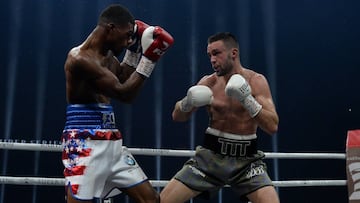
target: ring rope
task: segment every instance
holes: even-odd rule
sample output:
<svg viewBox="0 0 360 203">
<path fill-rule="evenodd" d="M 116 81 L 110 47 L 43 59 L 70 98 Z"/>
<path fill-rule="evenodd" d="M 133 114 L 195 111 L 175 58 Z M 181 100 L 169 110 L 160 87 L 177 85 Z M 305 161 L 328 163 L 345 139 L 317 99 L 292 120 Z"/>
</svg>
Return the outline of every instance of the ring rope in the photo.
<svg viewBox="0 0 360 203">
<path fill-rule="evenodd" d="M 27 185 L 37 185 L 58 186 L 62 186 L 66 183 L 64 178 L 27 177 L 18 177 L 0 176 L 0 184 Z M 4 142 L 0 142 L 0 149 L 16 150 L 39 151 L 57 152 L 61 152 L 63 148 L 61 144 L 32 143 Z M 345 159 L 346 157 L 344 153 L 265 153 L 266 158 L 275 158 L 310 159 Z M 293 187 L 316 186 L 343 186 L 347 184 L 347 180 L 289 180 L 287 181 L 273 181 L 273 184 L 277 187 Z M 162 156 L 172 156 L 187 157 L 195 155 L 195 150 L 183 150 L 161 149 L 130 148 L 129 149 L 130 152 L 135 155 Z M 150 180 L 150 183 L 155 187 L 163 187 L 169 182 L 164 180 Z"/>
<path fill-rule="evenodd" d="M 265 152 L 265 158 L 270 158 L 293 159 L 345 159 L 346 157 L 345 153 L 293 153 L 271 152 Z M 63 148 L 61 144 L 52 144 L 30 143 L 6 142 L 0 142 L 0 149 L 17 150 L 38 151 L 57 152 L 61 152 Z M 187 157 L 194 156 L 196 151 L 192 150 L 184 150 L 162 149 L 158 149 L 136 148 L 129 148 L 129 151 L 134 155 L 160 156 L 166 156 Z"/>
<path fill-rule="evenodd" d="M 4 176 L 0 176 L 0 184 L 23 185 L 30 185 L 63 186 L 65 185 L 65 178 L 55 178 L 33 177 L 16 177 Z M 345 186 L 348 182 L 345 180 L 289 180 L 285 181 L 272 181 L 275 187 L 295 187 L 316 186 Z M 155 187 L 163 187 L 170 181 L 162 180 L 150 180 L 150 183 Z M 227 184 L 225 187 L 229 187 Z"/>
</svg>

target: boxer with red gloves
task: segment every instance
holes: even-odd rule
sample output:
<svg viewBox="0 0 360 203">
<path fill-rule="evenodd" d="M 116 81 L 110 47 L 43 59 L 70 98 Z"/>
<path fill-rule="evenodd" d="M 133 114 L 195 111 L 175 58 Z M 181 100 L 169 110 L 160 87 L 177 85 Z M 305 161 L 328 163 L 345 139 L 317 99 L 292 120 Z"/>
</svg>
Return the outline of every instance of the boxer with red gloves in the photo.
<svg viewBox="0 0 360 203">
<path fill-rule="evenodd" d="M 84 42 L 70 50 L 64 65 L 66 83 L 67 109 L 65 126 L 61 137 L 64 148 L 62 158 L 64 169 L 67 203 L 91 203 L 94 198 L 105 199 L 123 192 L 129 196 L 138 203 L 160 203 L 159 196 L 150 183 L 147 177 L 132 155 L 123 144 L 124 137 L 116 127 L 114 110 L 111 104 L 111 99 L 115 99 L 121 102 L 131 103 L 141 89 L 147 77 L 149 77 L 156 63 L 163 54 L 173 43 L 173 38 L 169 33 L 159 26 L 150 26 L 141 21 L 135 20 L 131 13 L 124 6 L 113 4 L 102 11 L 97 25 Z M 127 49 L 122 64 L 117 58 L 125 48 Z"/>
</svg>

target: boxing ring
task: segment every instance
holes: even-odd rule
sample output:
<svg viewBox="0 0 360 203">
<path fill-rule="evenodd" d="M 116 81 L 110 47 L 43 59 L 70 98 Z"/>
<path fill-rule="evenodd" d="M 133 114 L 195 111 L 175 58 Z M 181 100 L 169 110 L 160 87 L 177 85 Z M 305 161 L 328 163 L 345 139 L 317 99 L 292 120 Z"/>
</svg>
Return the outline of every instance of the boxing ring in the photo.
<svg viewBox="0 0 360 203">
<path fill-rule="evenodd" d="M 0 184 L 19 185 L 28 185 L 51 186 L 65 186 L 65 178 L 32 177 L 0 176 Z M 269 152 L 265 152 L 265 159 L 335 159 L 346 160 L 346 153 L 291 153 Z M 62 144 L 33 143 L 27 143 L 22 141 L 20 142 L 0 142 L 0 149 L 5 150 L 22 150 L 29 151 L 52 152 L 62 152 Z M 347 186 L 347 180 L 282 180 L 280 181 L 273 181 L 275 187 L 305 187 L 328 186 L 326 187 L 335 186 Z M 147 156 L 159 156 L 182 157 L 189 157 L 195 154 L 195 150 L 185 150 L 163 149 L 134 148 L 133 148 L 129 148 L 129 150 L 134 156 L 138 155 Z M 168 182 L 168 180 L 149 180 L 154 187 L 164 187 Z"/>
</svg>

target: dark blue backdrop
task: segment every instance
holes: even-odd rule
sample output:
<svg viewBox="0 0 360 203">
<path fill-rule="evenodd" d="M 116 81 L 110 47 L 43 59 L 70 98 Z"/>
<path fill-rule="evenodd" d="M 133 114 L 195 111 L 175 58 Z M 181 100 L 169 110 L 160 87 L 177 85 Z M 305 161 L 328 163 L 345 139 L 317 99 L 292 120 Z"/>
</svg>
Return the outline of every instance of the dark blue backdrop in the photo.
<svg viewBox="0 0 360 203">
<path fill-rule="evenodd" d="M 135 0 L 131 1 L 89 0 L 61 0 L 56 1 L 40 0 L 13 0 L 0 2 L 1 37 L 0 42 L 0 65 L 2 72 L 0 76 L 0 127 L 2 140 L 58 141 L 63 127 L 66 103 L 63 65 L 68 50 L 83 41 L 95 26 L 99 12 L 110 3 L 118 2 L 127 6 L 137 18 L 149 23 L 163 26 L 175 37 L 175 44 L 159 63 L 134 104 L 130 106 L 114 102 L 118 126 L 125 136 L 125 144 L 130 147 L 190 149 L 201 143 L 203 131 L 207 124 L 206 113 L 201 109 L 190 123 L 174 123 L 171 119 L 171 112 L 175 101 L 184 96 L 186 89 L 203 75 L 212 72 L 206 53 L 206 41 L 208 36 L 219 31 L 231 31 L 239 37 L 241 58 L 243 65 L 264 74 L 268 77 L 280 118 L 279 133 L 273 138 L 259 131 L 260 146 L 264 151 L 297 152 L 345 152 L 346 130 L 360 128 L 359 91 L 358 77 L 360 72 L 358 56 L 360 52 L 359 1 L 322 0 L 318 1 L 308 0 L 279 1 L 273 0 L 227 0 L 223 1 L 209 0 Z M 17 176 L 62 177 L 61 153 L 0 150 L 1 175 Z M 273 180 L 334 179 L 346 179 L 345 160 L 280 160 L 274 161 L 266 159 Z M 311 187 L 279 188 L 281 201 L 294 203 L 347 202 L 347 190 L 345 186 L 333 187 Z M 64 188 L 57 187 L 1 185 L 0 202 L 63 202 Z M 150 179 L 170 179 L 187 158 L 152 157 L 136 156 Z M 224 189 L 219 197 L 214 198 L 211 202 L 217 202 L 222 197 L 222 202 L 235 202 L 236 196 L 228 189 Z M 116 200 L 121 203 L 125 196 L 120 196 Z M 204 202 L 198 198 L 194 202 Z"/>
</svg>

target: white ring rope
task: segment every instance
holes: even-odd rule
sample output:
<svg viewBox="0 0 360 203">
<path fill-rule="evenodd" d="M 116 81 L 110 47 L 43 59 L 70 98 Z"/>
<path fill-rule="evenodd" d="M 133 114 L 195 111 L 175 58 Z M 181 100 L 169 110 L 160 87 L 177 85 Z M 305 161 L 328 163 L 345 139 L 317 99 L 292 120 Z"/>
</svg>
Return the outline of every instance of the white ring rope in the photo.
<svg viewBox="0 0 360 203">
<path fill-rule="evenodd" d="M 28 177 L 20 177 L 0 176 L 0 184 L 25 185 L 35 185 L 58 186 L 65 186 L 65 179 L 63 178 Z M 36 143 L 16 142 L 11 141 L 7 142 L 0 142 L 0 149 L 14 150 L 37 151 L 57 152 L 61 152 L 63 148 L 61 144 L 46 144 L 49 142 L 41 143 Z M 346 155 L 343 153 L 279 153 L 277 152 L 265 153 L 265 157 L 268 158 L 297 159 L 345 159 Z M 277 187 L 293 187 L 316 186 L 345 186 L 348 182 L 345 180 L 288 180 L 286 181 L 273 181 L 273 184 Z M 131 148 L 128 150 L 134 155 L 161 156 L 189 157 L 195 154 L 195 150 L 184 150 L 162 149 Z M 149 180 L 154 187 L 163 187 L 169 182 L 165 180 Z"/>
<path fill-rule="evenodd" d="M 265 158 L 270 158 L 293 159 L 345 159 L 346 157 L 345 153 L 292 153 L 270 152 L 265 152 Z M 63 148 L 61 144 L 50 144 L 30 143 L 8 142 L 0 142 L 0 149 L 17 150 L 38 151 L 57 152 L 61 152 Z M 184 150 L 162 149 L 157 149 L 135 148 L 129 148 L 129 151 L 134 155 L 160 156 L 167 156 L 188 157 L 193 156 L 196 152 L 193 150 Z"/>
<path fill-rule="evenodd" d="M 63 178 L 54 178 L 32 177 L 18 177 L 0 176 L 0 184 L 24 185 L 30 185 L 63 186 L 65 185 L 65 179 Z M 347 182 L 346 180 L 289 180 L 285 181 L 272 181 L 275 186 L 278 187 L 295 187 L 316 186 L 344 186 L 348 183 Z M 164 187 L 168 182 L 169 181 L 161 180 L 150 180 L 150 182 L 153 186 L 154 187 Z M 225 186 L 228 187 L 230 186 Z"/>
</svg>

